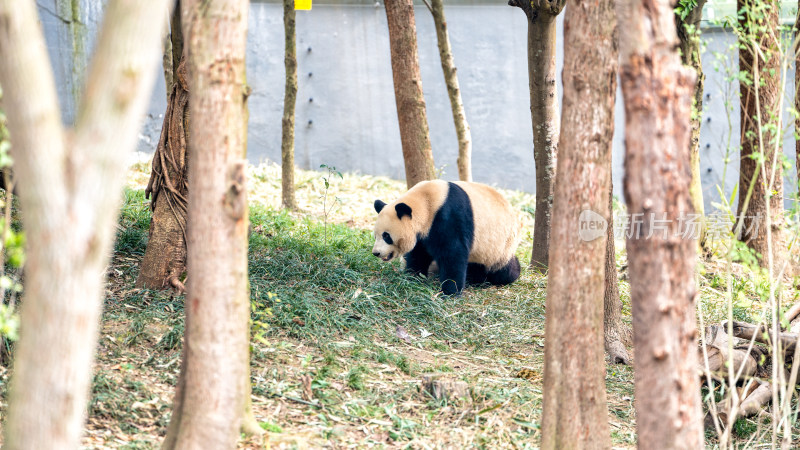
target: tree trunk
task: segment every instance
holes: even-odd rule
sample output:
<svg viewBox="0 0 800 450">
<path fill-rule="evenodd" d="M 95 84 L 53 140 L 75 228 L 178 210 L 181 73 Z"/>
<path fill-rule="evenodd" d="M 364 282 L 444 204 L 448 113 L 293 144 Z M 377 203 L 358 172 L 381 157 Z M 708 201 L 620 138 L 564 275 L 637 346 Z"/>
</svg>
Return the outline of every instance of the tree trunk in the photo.
<svg viewBox="0 0 800 450">
<path fill-rule="evenodd" d="M 167 102 L 169 102 L 170 93 L 171 93 L 174 81 L 173 75 L 175 70 L 172 61 L 172 46 L 171 37 L 167 36 L 163 43 L 163 47 L 162 62 Z"/>
<path fill-rule="evenodd" d="M 689 192 L 690 180 L 691 96 L 695 87 L 693 70 L 683 66 L 677 53 L 678 42 L 671 1 L 626 0 L 619 4 L 621 67 L 620 76 L 625 105 L 625 135 L 626 147 L 624 188 L 631 222 L 627 238 L 636 363 L 635 380 L 638 441 L 643 445 L 654 445 L 666 449 L 703 447 L 703 434 L 699 382 L 697 374 L 697 332 L 695 318 L 695 300 L 698 294 L 694 282 L 697 241 L 682 235 L 682 222 L 694 212 Z"/>
<path fill-rule="evenodd" d="M 386 0 L 385 5 L 390 39 L 391 59 L 397 111 L 405 166 L 407 187 L 410 188 L 421 181 L 436 179 L 435 170 L 431 146 L 419 65 L 414 12 L 412 0 Z"/>
<path fill-rule="evenodd" d="M 4 426 L 4 446 L 10 449 L 78 448 L 82 434 L 103 297 L 103 275 L 111 250 L 125 176 L 127 156 L 133 149 L 157 71 L 163 22 L 152 19 L 166 14 L 167 1 L 109 1 L 85 89 L 78 107 L 73 130 L 62 128 L 54 80 L 34 2 L 0 1 L 0 6 L 0 52 L 3 56 L 0 73 L 13 143 L 12 152 L 19 181 L 21 209 L 27 237 L 24 299 L 21 310 L 21 334 L 15 351 L 14 372 L 10 388 L 8 416 Z"/>
<path fill-rule="evenodd" d="M 457 75 L 457 71 L 454 61 L 450 44 L 444 12 L 443 0 L 431 0 L 431 9 L 437 34 L 437 39 L 441 62 L 450 102 L 457 136 L 459 149 L 457 163 L 460 181 L 472 181 L 471 155 L 472 151 L 472 139 L 469 125 L 467 121 L 461 96 Z"/>
<path fill-rule="evenodd" d="M 781 127 L 776 121 L 780 119 L 780 50 L 777 38 L 779 23 L 779 3 L 774 0 L 764 3 L 768 7 L 757 12 L 758 18 L 745 14 L 740 16 L 740 26 L 744 35 L 740 37 L 739 70 L 748 74 L 753 83 L 740 82 L 740 105 L 741 143 L 738 215 L 741 221 L 736 230 L 737 237 L 760 255 L 759 260 L 762 267 L 770 267 L 770 273 L 774 276 L 772 268 L 780 267 L 784 258 L 782 246 L 783 212 L 783 192 L 780 136 L 772 130 L 774 126 Z M 752 11 L 753 5 L 749 0 L 737 0 L 737 10 Z M 754 57 L 755 45 L 763 52 L 771 56 L 767 59 Z M 763 155 L 763 165 L 758 162 L 761 158 L 753 159 L 753 155 Z M 770 230 L 765 227 L 769 216 Z M 767 239 L 769 230 L 772 239 Z"/>
<path fill-rule="evenodd" d="M 586 235 L 583 221 L 575 219 L 588 217 L 595 226 L 610 218 L 608 193 L 611 185 L 610 165 L 617 66 L 617 49 L 614 34 L 616 24 L 612 0 L 598 2 L 572 2 L 566 10 L 563 81 L 564 91 L 561 130 L 569 130 L 561 135 L 555 191 L 547 291 L 543 414 L 542 415 L 542 449 L 579 448 L 611 448 L 607 414 L 603 341 L 603 299 L 607 236 L 604 230 Z"/>
<path fill-rule="evenodd" d="M 508 4 L 522 8 L 528 18 L 528 61 L 530 104 L 534 141 L 534 158 L 536 175 L 536 198 L 534 226 L 534 238 L 530 268 L 546 271 L 549 258 L 551 223 L 555 174 L 559 141 L 559 120 L 556 76 L 557 32 L 557 16 L 562 10 L 566 2 L 562 0 L 548 3 L 511 0 Z"/>
<path fill-rule="evenodd" d="M 177 81 L 177 74 L 181 61 L 185 59 L 184 50 L 182 15 L 183 8 L 182 5 L 182 0 L 175 0 L 175 4 L 170 17 L 170 38 L 172 50 L 173 83 Z"/>
<path fill-rule="evenodd" d="M 282 167 L 282 207 L 289 209 L 296 209 L 294 181 L 294 144 L 295 122 L 295 109 L 297 93 L 297 69 L 295 19 L 294 0 L 283 0 L 285 40 L 285 85 L 284 108 L 282 123 L 281 163 Z"/>
<path fill-rule="evenodd" d="M 249 366 L 249 300 L 247 290 L 247 245 L 248 211 L 246 193 L 245 126 L 245 47 L 248 2 L 244 1 L 206 1 L 194 0 L 184 2 L 185 33 L 187 37 L 189 84 L 192 88 L 190 147 L 194 150 L 189 179 L 190 183 L 188 243 L 188 270 L 193 276 L 187 287 L 183 376 L 177 396 L 180 409 L 171 419 L 179 421 L 176 426 L 169 425 L 176 437 L 168 436 L 165 443 L 178 448 L 233 448 L 238 438 L 246 406 L 246 383 Z"/>
<path fill-rule="evenodd" d="M 146 198 L 150 198 L 152 213 L 147 248 L 140 264 L 140 271 L 136 281 L 136 286 L 141 288 L 158 289 L 173 288 L 183 290 L 181 278 L 185 271 L 186 261 L 186 220 L 188 196 L 188 186 L 187 181 L 189 153 L 187 148 L 188 134 L 188 114 L 189 90 L 184 59 L 179 52 L 183 52 L 183 43 L 180 10 L 175 10 L 171 17 L 172 62 L 174 69 L 172 76 L 173 83 L 169 95 L 160 138 L 151 165 L 151 176 L 145 192 Z M 176 6 L 180 8 L 180 0 Z"/>
<path fill-rule="evenodd" d="M 607 235 L 605 266 L 604 318 L 604 339 L 605 349 L 612 364 L 630 364 L 630 358 L 626 347 L 631 344 L 631 331 L 622 320 L 622 304 L 619 294 L 618 280 L 616 263 L 613 215 L 613 189 L 609 187 L 609 215 Z M 611 157 L 608 161 L 609 171 L 611 171 Z"/>
<path fill-rule="evenodd" d="M 795 62 L 795 94 L 794 103 L 796 111 L 800 111 L 800 75 L 800 53 L 796 53 Z M 798 204 L 800 204 L 800 138 L 796 138 L 795 142 L 796 158 L 796 177 L 798 190 L 797 194 L 798 200 Z M 797 39 L 800 34 L 800 0 L 798 0 L 798 10 L 794 28 L 795 39 Z M 800 134 L 800 114 L 795 119 L 794 125 L 797 134 Z"/>
<path fill-rule="evenodd" d="M 696 74 L 696 79 L 694 89 L 694 99 L 692 112 L 690 149 L 691 161 L 691 181 L 689 189 L 692 203 L 695 213 L 699 215 L 700 223 L 700 229 L 699 242 L 702 248 L 706 243 L 706 231 L 702 185 L 700 175 L 700 135 L 702 119 L 704 86 L 705 76 L 702 67 L 700 33 L 700 22 L 702 18 L 702 9 L 707 0 L 698 0 L 694 8 L 682 19 L 676 13 L 677 34 L 680 42 L 681 58 L 683 64 L 692 68 Z"/>
</svg>

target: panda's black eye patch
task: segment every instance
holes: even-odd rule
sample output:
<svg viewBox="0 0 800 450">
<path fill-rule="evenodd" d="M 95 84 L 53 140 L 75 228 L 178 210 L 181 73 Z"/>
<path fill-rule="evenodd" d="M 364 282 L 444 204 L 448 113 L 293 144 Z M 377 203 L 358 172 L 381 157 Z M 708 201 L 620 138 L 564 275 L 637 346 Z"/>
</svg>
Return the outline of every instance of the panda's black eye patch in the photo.
<svg viewBox="0 0 800 450">
<path fill-rule="evenodd" d="M 385 242 L 389 245 L 393 245 L 393 241 L 391 237 L 388 232 L 383 232 L 382 237 Z"/>
</svg>

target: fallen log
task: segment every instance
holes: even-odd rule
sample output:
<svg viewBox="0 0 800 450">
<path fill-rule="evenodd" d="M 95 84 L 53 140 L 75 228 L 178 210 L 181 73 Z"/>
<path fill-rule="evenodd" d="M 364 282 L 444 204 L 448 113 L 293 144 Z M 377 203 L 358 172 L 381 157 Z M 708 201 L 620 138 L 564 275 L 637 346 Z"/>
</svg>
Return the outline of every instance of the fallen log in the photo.
<svg viewBox="0 0 800 450">
<path fill-rule="evenodd" d="M 757 375 L 758 369 L 758 359 L 760 355 L 756 349 L 752 349 L 749 353 L 746 346 L 737 339 L 727 335 L 721 327 L 713 325 L 706 328 L 704 347 L 708 358 L 707 366 L 702 347 L 698 348 L 700 365 L 699 370 L 700 375 L 719 381 L 728 379 L 728 361 L 732 362 L 737 381 Z"/>
<path fill-rule="evenodd" d="M 784 318 L 787 320 L 785 321 L 791 323 L 794 319 L 800 316 L 800 302 L 798 302 L 790 308 L 784 313 Z"/>
<path fill-rule="evenodd" d="M 755 375 L 758 369 L 757 361 L 753 355 L 742 349 L 735 349 L 730 353 L 728 347 L 723 347 L 707 345 L 706 349 L 708 356 L 708 366 L 705 365 L 701 348 L 699 357 L 701 362 L 700 371 L 701 375 L 709 376 L 714 379 L 720 380 L 721 379 L 727 380 L 729 375 L 728 368 L 728 362 L 732 360 L 734 371 L 737 377 L 736 381 L 749 378 Z"/>
<path fill-rule="evenodd" d="M 732 321 L 733 336 L 739 338 L 749 340 L 772 346 L 776 341 L 772 331 L 767 329 L 764 325 L 755 325 L 743 322 Z M 783 354 L 793 354 L 795 349 L 799 334 L 783 332 L 785 333 L 778 333 Z M 723 322 L 721 326 L 723 329 L 727 329 L 727 323 Z"/>
<path fill-rule="evenodd" d="M 772 398 L 771 387 L 771 383 L 764 381 L 757 381 L 758 385 L 753 389 L 749 389 L 749 393 L 734 411 L 735 416 L 731 420 L 730 401 L 726 402 L 724 406 L 719 410 L 718 416 L 722 425 L 725 426 L 730 423 L 731 424 L 740 418 L 753 416 L 759 414 L 763 409 L 764 405 L 768 403 Z"/>
</svg>

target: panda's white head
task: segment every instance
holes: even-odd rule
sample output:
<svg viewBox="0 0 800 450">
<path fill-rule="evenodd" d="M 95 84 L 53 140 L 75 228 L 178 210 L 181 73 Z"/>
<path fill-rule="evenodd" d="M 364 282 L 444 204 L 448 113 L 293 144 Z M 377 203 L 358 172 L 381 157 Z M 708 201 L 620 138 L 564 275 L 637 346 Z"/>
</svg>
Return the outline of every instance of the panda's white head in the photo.
<svg viewBox="0 0 800 450">
<path fill-rule="evenodd" d="M 403 255 L 411 251 L 416 244 L 417 237 L 412 222 L 412 209 L 407 203 L 397 203 L 392 207 L 386 208 L 387 204 L 380 200 L 374 201 L 374 207 L 378 215 L 374 230 L 375 242 L 372 251 L 373 255 L 387 261 Z"/>
</svg>

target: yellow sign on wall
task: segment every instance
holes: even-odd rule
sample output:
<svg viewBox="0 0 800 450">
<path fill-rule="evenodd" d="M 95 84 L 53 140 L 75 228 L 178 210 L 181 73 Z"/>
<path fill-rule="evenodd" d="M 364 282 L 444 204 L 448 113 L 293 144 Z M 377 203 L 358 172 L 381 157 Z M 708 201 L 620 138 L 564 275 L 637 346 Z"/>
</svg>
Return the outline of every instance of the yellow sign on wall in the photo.
<svg viewBox="0 0 800 450">
<path fill-rule="evenodd" d="M 312 8 L 312 0 L 295 0 L 295 10 L 311 10 Z"/>
</svg>

